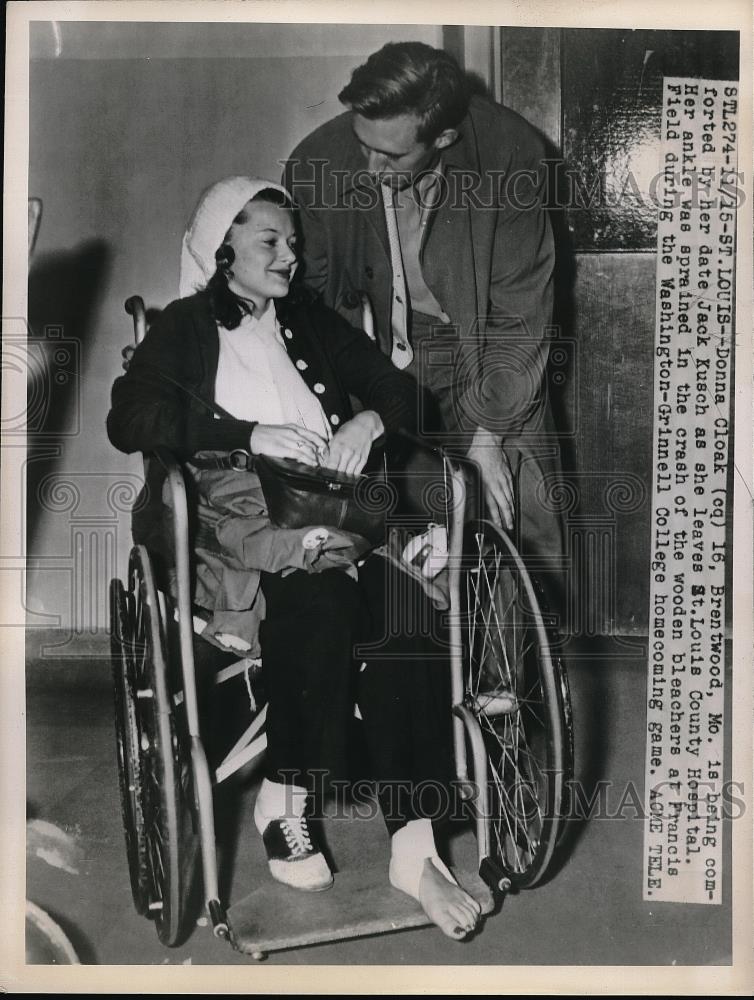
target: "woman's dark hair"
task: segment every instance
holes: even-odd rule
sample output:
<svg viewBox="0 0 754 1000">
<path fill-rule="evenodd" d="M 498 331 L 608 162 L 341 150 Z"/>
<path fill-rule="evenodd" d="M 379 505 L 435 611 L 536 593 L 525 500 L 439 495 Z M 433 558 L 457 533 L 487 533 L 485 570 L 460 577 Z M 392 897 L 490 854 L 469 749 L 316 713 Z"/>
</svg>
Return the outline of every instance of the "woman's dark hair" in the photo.
<svg viewBox="0 0 754 1000">
<path fill-rule="evenodd" d="M 230 330 L 237 328 L 248 311 L 248 305 L 228 287 L 228 283 L 234 257 L 233 248 L 228 243 L 232 226 L 244 224 L 248 219 L 248 215 L 243 208 L 235 217 L 215 255 L 217 269 L 208 282 L 206 287 L 214 320 L 223 327 Z M 249 200 L 264 202 L 293 211 L 295 207 L 292 201 L 285 193 L 274 188 L 264 188 Z M 292 294 L 290 289 L 287 298 Z"/>
<path fill-rule="evenodd" d="M 354 69 L 350 82 L 338 95 L 340 102 L 367 119 L 388 119 L 404 114 L 416 114 L 422 119 L 417 131 L 417 140 L 425 144 L 430 143 L 446 129 L 456 127 L 467 114 L 470 95 L 469 85 L 463 72 L 453 57 L 443 51 L 419 42 L 387 43 L 369 57 L 365 64 Z"/>
</svg>

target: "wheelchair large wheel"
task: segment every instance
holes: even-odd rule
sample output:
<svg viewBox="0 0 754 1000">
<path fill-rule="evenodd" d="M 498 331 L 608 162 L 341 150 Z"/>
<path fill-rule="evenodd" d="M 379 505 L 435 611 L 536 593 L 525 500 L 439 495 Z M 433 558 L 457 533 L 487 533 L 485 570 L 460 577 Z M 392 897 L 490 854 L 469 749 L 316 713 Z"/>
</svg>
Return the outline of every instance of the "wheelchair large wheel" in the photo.
<svg viewBox="0 0 754 1000">
<path fill-rule="evenodd" d="M 165 625 L 162 619 L 149 556 L 143 546 L 136 546 L 130 554 L 128 598 L 133 608 L 133 627 L 129 637 L 136 689 L 136 724 L 138 735 L 139 767 L 142 778 L 141 806 L 145 833 L 148 881 L 148 915 L 155 919 L 157 932 L 163 943 L 172 946 L 180 942 L 193 880 L 198 839 L 195 833 L 191 762 L 180 720 L 176 716 L 166 665 Z"/>
<path fill-rule="evenodd" d="M 562 664 L 552 651 L 536 585 L 509 537 L 487 521 L 470 524 L 465 542 L 465 608 L 464 635 L 465 702 L 481 728 L 486 757 L 490 859 L 496 876 L 507 879 L 514 889 L 531 887 L 543 879 L 551 861 L 564 821 L 573 766 L 572 727 L 568 687 Z"/>
<path fill-rule="evenodd" d="M 110 595 L 111 659 L 113 685 L 117 764 L 118 768 L 122 817 L 125 835 L 128 868 L 134 905 L 140 915 L 147 913 L 149 905 L 147 843 L 142 804 L 144 781 L 139 748 L 134 670 L 133 645 L 129 634 L 133 624 L 133 607 L 120 579 L 111 580 Z"/>
</svg>

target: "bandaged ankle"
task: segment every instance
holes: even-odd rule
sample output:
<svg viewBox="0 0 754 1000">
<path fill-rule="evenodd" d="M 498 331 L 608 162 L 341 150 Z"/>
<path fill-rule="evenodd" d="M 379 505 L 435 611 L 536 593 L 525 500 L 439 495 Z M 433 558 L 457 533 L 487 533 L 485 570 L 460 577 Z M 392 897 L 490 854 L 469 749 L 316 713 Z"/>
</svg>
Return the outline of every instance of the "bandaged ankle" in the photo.
<svg viewBox="0 0 754 1000">
<path fill-rule="evenodd" d="M 456 881 L 437 853 L 431 821 L 427 819 L 412 820 L 394 834 L 391 841 L 391 858 L 389 870 L 389 878 L 392 885 L 419 901 L 419 887 L 424 868 L 425 859 L 429 859 L 437 870 L 452 884 L 457 885 Z"/>
<path fill-rule="evenodd" d="M 270 781 L 265 778 L 257 795 L 254 810 L 254 821 L 260 835 L 271 821 L 285 817 L 290 818 L 300 817 L 304 814 L 307 797 L 307 790 L 299 786 Z"/>
</svg>

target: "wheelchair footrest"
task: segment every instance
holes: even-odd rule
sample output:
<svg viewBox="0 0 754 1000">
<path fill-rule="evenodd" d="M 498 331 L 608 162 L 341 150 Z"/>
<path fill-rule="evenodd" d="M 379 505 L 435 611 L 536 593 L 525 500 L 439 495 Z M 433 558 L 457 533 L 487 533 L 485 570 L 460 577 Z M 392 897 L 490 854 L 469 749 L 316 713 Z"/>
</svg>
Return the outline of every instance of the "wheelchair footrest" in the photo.
<svg viewBox="0 0 754 1000">
<path fill-rule="evenodd" d="M 231 943 L 240 952 L 260 957 L 268 952 L 425 926 L 430 923 L 418 904 L 408 896 L 392 887 L 388 881 L 387 864 L 336 873 L 333 887 L 323 892 L 307 893 L 293 889 L 270 880 L 231 907 L 228 913 Z M 493 910 L 494 900 L 488 887 L 477 874 L 453 869 L 458 883 L 476 898 L 485 914 Z"/>
</svg>

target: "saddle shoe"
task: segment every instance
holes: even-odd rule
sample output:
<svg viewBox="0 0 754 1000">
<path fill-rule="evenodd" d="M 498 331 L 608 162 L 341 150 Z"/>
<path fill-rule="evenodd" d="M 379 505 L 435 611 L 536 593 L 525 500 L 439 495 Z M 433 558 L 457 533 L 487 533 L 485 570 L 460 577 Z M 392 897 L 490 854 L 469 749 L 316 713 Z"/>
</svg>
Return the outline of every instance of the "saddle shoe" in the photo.
<svg viewBox="0 0 754 1000">
<path fill-rule="evenodd" d="M 334 879 L 323 854 L 313 846 L 311 836 L 305 816 L 289 818 L 284 817 L 270 821 L 261 834 L 267 855 L 270 873 L 275 880 L 296 889 L 313 892 L 326 890 L 332 886 Z"/>
</svg>

